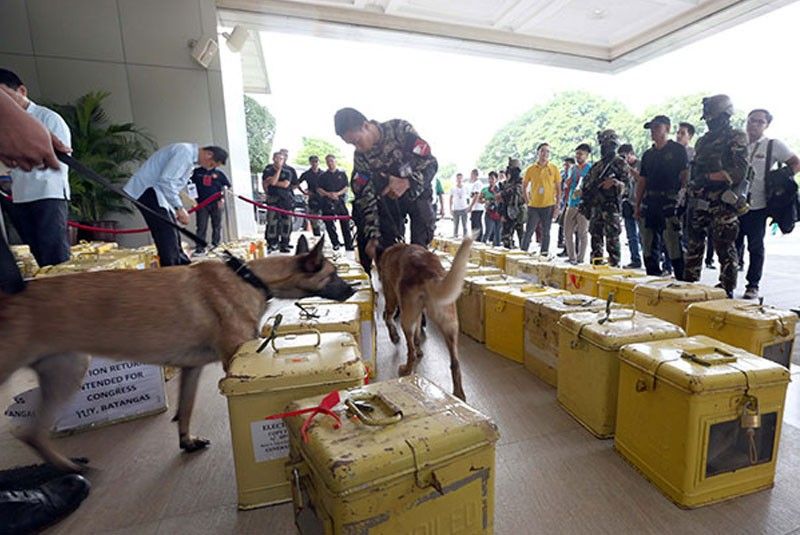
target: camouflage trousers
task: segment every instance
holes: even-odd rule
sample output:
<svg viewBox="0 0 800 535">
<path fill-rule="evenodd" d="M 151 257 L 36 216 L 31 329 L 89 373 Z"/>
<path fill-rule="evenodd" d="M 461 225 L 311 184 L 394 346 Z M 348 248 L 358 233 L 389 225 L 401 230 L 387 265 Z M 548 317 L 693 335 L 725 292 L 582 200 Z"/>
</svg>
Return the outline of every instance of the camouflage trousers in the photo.
<svg viewBox="0 0 800 535">
<path fill-rule="evenodd" d="M 612 266 L 619 266 L 621 258 L 621 252 L 620 237 L 622 224 L 619 212 L 603 207 L 594 211 L 589 223 L 590 242 L 591 248 L 590 261 L 593 263 L 599 259 L 603 259 L 603 251 L 604 241 L 608 254 L 608 263 Z"/>
<path fill-rule="evenodd" d="M 509 219 L 504 216 L 502 223 L 501 239 L 503 247 L 510 249 L 516 248 L 515 247 L 514 235 L 516 232 L 519 243 L 522 243 L 524 236 L 524 221 L 515 219 Z"/>
<path fill-rule="evenodd" d="M 722 287 L 731 295 L 737 284 L 738 256 L 735 243 L 739 230 L 739 219 L 735 210 L 730 206 L 718 200 L 708 202 L 710 206 L 702 208 L 693 207 L 689 215 L 687 233 L 687 247 L 685 259 L 684 278 L 691 283 L 700 280 L 706 237 L 710 237 L 720 262 L 720 275 L 719 280 Z"/>
<path fill-rule="evenodd" d="M 270 210 L 267 214 L 267 219 L 265 237 L 268 247 L 272 248 L 281 247 L 288 247 L 289 245 L 292 226 L 292 216 L 290 216 Z M 266 203 L 271 206 L 276 206 L 281 207 L 279 199 L 272 197 L 267 197 Z"/>
</svg>

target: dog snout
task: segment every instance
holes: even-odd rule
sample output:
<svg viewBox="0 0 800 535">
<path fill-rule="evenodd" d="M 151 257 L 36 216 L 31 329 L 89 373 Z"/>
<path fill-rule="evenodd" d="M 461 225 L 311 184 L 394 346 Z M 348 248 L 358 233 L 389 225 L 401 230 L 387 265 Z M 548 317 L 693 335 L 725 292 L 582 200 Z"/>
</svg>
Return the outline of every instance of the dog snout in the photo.
<svg viewBox="0 0 800 535">
<path fill-rule="evenodd" d="M 356 291 L 350 284 L 339 278 L 330 282 L 320 291 L 320 296 L 329 299 L 333 299 L 339 301 L 344 301 L 350 298 Z"/>
</svg>

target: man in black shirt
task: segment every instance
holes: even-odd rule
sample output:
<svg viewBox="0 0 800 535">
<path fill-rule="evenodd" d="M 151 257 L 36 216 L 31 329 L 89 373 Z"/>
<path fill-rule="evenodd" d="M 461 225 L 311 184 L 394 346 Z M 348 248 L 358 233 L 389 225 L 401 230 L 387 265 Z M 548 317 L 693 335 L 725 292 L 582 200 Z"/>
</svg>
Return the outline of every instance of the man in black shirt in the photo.
<svg viewBox="0 0 800 535">
<path fill-rule="evenodd" d="M 321 203 L 320 198 L 317 192 L 319 182 L 319 178 L 323 172 L 319 165 L 319 157 L 313 154 L 309 159 L 310 168 L 301 174 L 297 185 L 306 197 L 307 214 L 321 215 Z M 309 219 L 314 236 L 321 236 L 321 227 L 320 220 L 316 219 Z M 306 189 L 304 191 L 301 185 L 304 181 L 306 185 Z"/>
<path fill-rule="evenodd" d="M 346 173 L 336 167 L 336 158 L 330 154 L 326 156 L 327 169 L 320 177 L 317 191 L 320 197 L 323 215 L 340 215 L 345 216 L 349 215 L 345 202 L 346 194 L 348 187 L 348 181 Z M 346 250 L 353 250 L 352 236 L 350 230 L 350 220 L 339 220 Z M 325 223 L 334 251 L 340 247 L 340 243 L 333 220 L 326 220 Z"/>
<path fill-rule="evenodd" d="M 671 124 L 668 116 L 658 115 L 643 126 L 651 131 L 651 137 L 654 143 L 644 154 L 641 161 L 641 168 L 636 190 L 636 216 L 640 221 L 640 229 L 642 240 L 645 267 L 649 275 L 661 275 L 661 248 L 658 244 L 659 237 L 663 236 L 663 240 L 671 261 L 676 278 L 683 280 L 684 262 L 681 241 L 681 221 L 676 212 L 679 192 L 686 184 L 688 173 L 688 159 L 685 147 L 668 139 Z"/>
<path fill-rule="evenodd" d="M 198 196 L 198 203 L 202 203 L 214 195 L 221 192 L 226 188 L 231 188 L 230 181 L 224 173 L 216 167 L 208 168 L 200 166 L 195 169 L 190 180 L 195 184 Z M 221 227 L 222 211 L 224 204 L 224 199 L 220 198 L 196 211 L 196 217 L 197 233 L 201 238 L 206 239 L 208 222 L 210 217 L 212 226 L 212 245 L 215 247 L 219 245 L 221 237 Z M 195 250 L 195 254 L 200 254 L 204 252 L 203 248 L 198 245 Z"/>
<path fill-rule="evenodd" d="M 291 211 L 293 207 L 292 189 L 294 184 L 292 172 L 285 167 L 285 157 L 283 153 L 277 151 L 273 156 L 273 162 L 264 169 L 262 176 L 262 185 L 266 193 L 266 204 L 273 207 Z M 291 216 L 269 210 L 267 214 L 267 222 L 265 236 L 268 246 L 268 251 L 273 252 L 279 248 L 281 252 L 290 252 L 289 244 L 291 229 Z"/>
</svg>

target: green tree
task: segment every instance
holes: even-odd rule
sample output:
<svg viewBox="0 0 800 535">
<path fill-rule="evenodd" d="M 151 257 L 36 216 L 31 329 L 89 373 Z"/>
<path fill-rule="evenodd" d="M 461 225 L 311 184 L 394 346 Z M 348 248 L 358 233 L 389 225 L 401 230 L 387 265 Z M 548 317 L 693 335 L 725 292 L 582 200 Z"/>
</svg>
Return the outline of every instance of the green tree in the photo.
<svg viewBox="0 0 800 535">
<path fill-rule="evenodd" d="M 553 160 L 571 155 L 578 144 L 586 142 L 595 147 L 597 131 L 607 128 L 614 128 L 622 140 L 633 137 L 637 124 L 637 119 L 621 102 L 609 99 L 583 91 L 567 91 L 555 95 L 550 101 L 534 107 L 502 128 L 492 138 L 478 160 L 477 166 L 487 172 L 494 169 L 505 169 L 509 157 L 519 157 L 525 166 L 535 160 L 537 146 L 544 141 L 551 145 Z"/>
<path fill-rule="evenodd" d="M 693 142 L 706 133 L 708 129 L 702 118 L 702 99 L 712 93 L 707 91 L 672 97 L 660 103 L 648 106 L 639 118 L 641 124 L 639 132 L 635 133 L 633 137 L 628 140 L 634 147 L 637 154 L 641 155 L 652 143 L 649 131 L 643 128 L 644 123 L 656 115 L 665 115 L 671 119 L 673 136 L 676 131 L 680 122 L 687 122 L 695 126 L 696 132 Z M 736 109 L 731 122 L 735 128 L 743 129 L 745 122 L 745 111 Z"/>
<path fill-rule="evenodd" d="M 450 189 L 451 189 L 454 177 L 457 171 L 457 165 L 452 162 L 439 166 L 436 177 L 441 181 L 445 193 L 449 193 Z"/>
<path fill-rule="evenodd" d="M 272 160 L 272 146 L 276 128 L 276 122 L 275 118 L 268 109 L 249 96 L 245 95 L 244 99 L 246 126 L 251 173 L 259 174 Z"/>
<path fill-rule="evenodd" d="M 335 156 L 337 161 L 337 166 L 347 172 L 348 176 L 351 174 L 353 165 L 350 157 L 345 157 L 340 148 L 330 141 L 324 139 L 302 136 L 302 145 L 294 159 L 294 163 L 300 166 L 308 166 L 308 161 L 310 156 L 315 155 L 319 157 L 320 161 L 320 165 L 323 169 L 326 167 L 324 159 L 327 154 L 331 154 Z"/>
</svg>

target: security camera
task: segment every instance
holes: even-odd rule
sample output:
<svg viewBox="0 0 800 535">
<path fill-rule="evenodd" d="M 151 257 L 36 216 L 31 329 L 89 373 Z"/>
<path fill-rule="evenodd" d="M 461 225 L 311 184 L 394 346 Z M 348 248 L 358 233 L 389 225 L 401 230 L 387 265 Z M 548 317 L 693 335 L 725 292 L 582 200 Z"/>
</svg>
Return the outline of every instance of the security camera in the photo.
<svg viewBox="0 0 800 535">
<path fill-rule="evenodd" d="M 245 44 L 249 36 L 249 31 L 244 26 L 236 25 L 230 33 L 226 32 L 222 34 L 226 39 L 227 45 L 232 52 L 236 53 L 241 51 Z"/>
<path fill-rule="evenodd" d="M 218 51 L 218 47 L 217 42 L 213 39 L 204 37 L 199 40 L 193 39 L 189 41 L 189 46 L 192 50 L 192 56 L 195 61 L 205 68 L 209 67 L 215 56 Z"/>
</svg>

